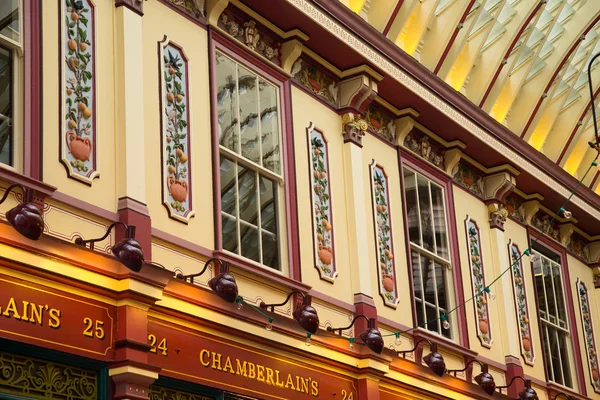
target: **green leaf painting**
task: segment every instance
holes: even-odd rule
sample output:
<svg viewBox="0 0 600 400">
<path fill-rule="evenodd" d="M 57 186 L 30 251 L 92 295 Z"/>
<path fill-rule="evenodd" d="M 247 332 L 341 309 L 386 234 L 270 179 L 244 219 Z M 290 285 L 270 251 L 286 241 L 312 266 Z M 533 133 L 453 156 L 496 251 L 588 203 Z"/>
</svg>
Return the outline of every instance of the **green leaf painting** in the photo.
<svg viewBox="0 0 600 400">
<path fill-rule="evenodd" d="M 512 278 L 517 320 L 519 327 L 521 350 L 522 355 L 526 364 L 530 365 L 534 365 L 534 355 L 533 342 L 528 309 L 526 293 L 525 278 L 519 248 L 511 241 L 508 246 L 511 265 Z"/>
</svg>

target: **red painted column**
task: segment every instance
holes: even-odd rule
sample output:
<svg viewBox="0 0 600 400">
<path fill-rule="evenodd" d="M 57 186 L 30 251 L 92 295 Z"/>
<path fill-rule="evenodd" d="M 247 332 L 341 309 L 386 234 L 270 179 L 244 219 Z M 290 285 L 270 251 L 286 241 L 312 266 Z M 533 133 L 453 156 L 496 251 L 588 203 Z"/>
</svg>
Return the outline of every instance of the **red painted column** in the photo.
<svg viewBox="0 0 600 400">
<path fill-rule="evenodd" d="M 358 399 L 363 400 L 379 400 L 380 396 L 379 389 L 379 384 L 376 380 L 368 378 L 363 378 L 358 380 Z"/>
<path fill-rule="evenodd" d="M 518 358 L 511 356 L 506 356 L 505 361 L 507 368 L 505 377 L 507 382 L 510 382 L 515 376 L 519 376 L 523 377 L 524 372 L 520 361 Z M 513 382 L 513 383 L 508 389 L 508 396 L 515 398 L 518 398 L 518 394 L 524 387 L 522 380 L 518 379 Z"/>
</svg>

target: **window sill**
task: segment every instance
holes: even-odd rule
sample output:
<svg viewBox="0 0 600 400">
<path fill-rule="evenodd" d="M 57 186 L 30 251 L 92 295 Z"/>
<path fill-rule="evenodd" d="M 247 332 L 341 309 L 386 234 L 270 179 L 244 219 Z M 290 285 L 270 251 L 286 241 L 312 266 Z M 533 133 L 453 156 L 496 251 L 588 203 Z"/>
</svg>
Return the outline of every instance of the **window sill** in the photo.
<svg viewBox="0 0 600 400">
<path fill-rule="evenodd" d="M 53 195 L 56 190 L 56 188 L 43 182 L 37 180 L 0 165 L 0 180 L 8 183 L 9 185 L 14 184 L 20 184 L 29 189 L 31 189 L 35 192 L 35 196 L 43 200 L 45 198 Z"/>
<path fill-rule="evenodd" d="M 439 348 L 461 355 L 465 360 L 469 360 L 477 357 L 478 353 L 475 351 L 465 347 L 451 340 L 435 334 L 428 331 L 422 328 L 418 328 L 413 331 L 413 338 L 415 342 L 423 339 L 428 340 L 432 343 L 437 344 Z"/>
<path fill-rule="evenodd" d="M 307 293 L 312 287 L 275 271 L 270 271 L 266 268 L 255 265 L 239 257 L 227 252 L 216 250 L 212 255 L 220 260 L 229 262 L 231 267 L 240 271 L 243 276 L 251 278 L 257 276 L 267 281 L 275 283 L 291 290 L 298 290 Z"/>
<path fill-rule="evenodd" d="M 547 382 L 547 388 L 550 398 L 554 398 L 557 394 L 562 392 L 572 397 L 572 399 L 583 400 L 588 399 L 588 397 L 584 396 L 570 388 L 553 382 Z"/>
</svg>

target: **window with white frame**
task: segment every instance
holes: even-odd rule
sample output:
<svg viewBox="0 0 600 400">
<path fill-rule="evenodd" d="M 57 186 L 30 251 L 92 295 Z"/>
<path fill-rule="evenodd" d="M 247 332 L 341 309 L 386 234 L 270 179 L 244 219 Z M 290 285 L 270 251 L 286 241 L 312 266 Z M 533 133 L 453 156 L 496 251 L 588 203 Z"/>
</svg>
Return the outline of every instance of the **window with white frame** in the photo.
<svg viewBox="0 0 600 400">
<path fill-rule="evenodd" d="M 573 382 L 571 371 L 571 361 L 573 357 L 569 332 L 569 327 L 562 275 L 562 269 L 559 256 L 550 252 L 541 246 L 537 246 L 533 252 L 532 262 L 535 278 L 535 284 L 538 303 L 538 310 L 541 323 L 542 343 L 544 349 L 547 375 L 550 381 L 572 388 Z"/>
<path fill-rule="evenodd" d="M 282 170 L 280 108 L 280 88 L 248 67 L 217 51 L 216 56 L 216 89 L 218 116 L 218 132 L 220 163 L 222 235 L 223 249 L 270 268 L 282 271 L 284 229 L 284 182 Z"/>
<path fill-rule="evenodd" d="M 447 269 L 451 265 L 446 217 L 446 210 L 444 189 L 423 175 L 404 166 L 404 195 L 407 213 L 407 221 L 410 245 L 410 255 L 412 262 L 413 289 L 417 323 L 427 329 L 449 338 L 451 337 L 451 331 L 445 328 L 439 318 L 441 314 L 446 314 L 449 308 L 449 294 Z"/>
<path fill-rule="evenodd" d="M 15 155 L 16 139 L 15 141 L 14 105 L 17 104 L 15 97 L 15 90 L 18 85 L 18 80 L 20 74 L 18 74 L 19 68 L 17 52 L 21 52 L 21 21 L 20 14 L 22 10 L 21 0 L 2 0 L 0 3 L 0 163 L 11 166 L 15 166 Z"/>
</svg>

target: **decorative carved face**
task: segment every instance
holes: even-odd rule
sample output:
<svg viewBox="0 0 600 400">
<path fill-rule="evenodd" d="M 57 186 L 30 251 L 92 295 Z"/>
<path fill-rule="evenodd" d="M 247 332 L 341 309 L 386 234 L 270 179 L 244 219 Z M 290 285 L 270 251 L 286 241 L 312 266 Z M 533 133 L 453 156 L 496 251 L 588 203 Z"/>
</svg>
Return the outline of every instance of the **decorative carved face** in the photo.
<svg viewBox="0 0 600 400">
<path fill-rule="evenodd" d="M 445 362 L 442 355 L 436 352 L 433 352 L 423 357 L 423 360 L 430 369 L 437 375 L 441 377 L 444 375 L 446 368 Z"/>
<path fill-rule="evenodd" d="M 319 318 L 315 309 L 311 305 L 307 304 L 301 304 L 294 310 L 293 315 L 294 319 L 307 331 L 314 334 L 318 331 L 319 325 Z"/>
<path fill-rule="evenodd" d="M 13 227 L 16 230 L 22 235 L 32 240 L 38 240 L 42 234 L 44 227 L 44 223 L 42 213 L 38 207 L 32 203 L 21 203 L 6 213 L 6 217 L 8 221 Z"/>
<path fill-rule="evenodd" d="M 118 243 L 112 247 L 112 252 L 119 260 L 122 263 L 130 269 L 135 272 L 139 272 L 141 269 L 144 262 L 144 258 L 142 248 L 139 242 L 132 238 L 127 238 L 122 240 Z"/>
<path fill-rule="evenodd" d="M 490 395 L 490 396 L 494 394 L 496 387 L 496 385 L 493 376 L 487 372 L 482 372 L 482 373 L 478 375 L 474 378 L 477 383 L 481 388 L 483 390 L 488 394 Z"/>
<path fill-rule="evenodd" d="M 234 303 L 238 296 L 238 288 L 234 277 L 230 273 L 226 272 L 217 275 L 208 281 L 209 287 L 221 298 L 227 302 Z"/>
<path fill-rule="evenodd" d="M 382 337 L 380 331 L 374 328 L 370 328 L 364 332 L 360 334 L 360 339 L 373 351 L 379 354 L 382 352 L 384 346 L 384 342 Z"/>
</svg>

